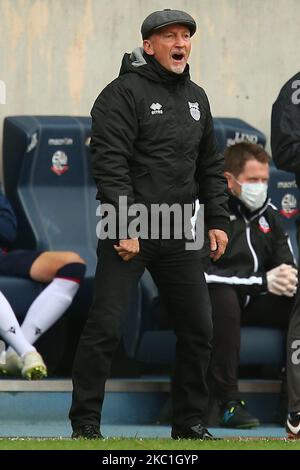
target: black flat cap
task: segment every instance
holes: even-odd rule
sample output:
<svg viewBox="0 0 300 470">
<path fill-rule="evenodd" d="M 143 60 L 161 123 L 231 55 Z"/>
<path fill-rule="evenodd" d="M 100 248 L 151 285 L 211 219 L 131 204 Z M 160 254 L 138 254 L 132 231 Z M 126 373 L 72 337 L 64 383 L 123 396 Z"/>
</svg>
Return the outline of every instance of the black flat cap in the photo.
<svg viewBox="0 0 300 470">
<path fill-rule="evenodd" d="M 156 11 L 147 16 L 143 23 L 141 28 L 142 38 L 147 39 L 153 32 L 155 30 L 171 24 L 182 24 L 187 26 L 190 30 L 191 36 L 195 33 L 196 29 L 196 23 L 194 19 L 187 13 L 182 11 L 176 10 L 166 9 L 161 11 Z"/>
</svg>

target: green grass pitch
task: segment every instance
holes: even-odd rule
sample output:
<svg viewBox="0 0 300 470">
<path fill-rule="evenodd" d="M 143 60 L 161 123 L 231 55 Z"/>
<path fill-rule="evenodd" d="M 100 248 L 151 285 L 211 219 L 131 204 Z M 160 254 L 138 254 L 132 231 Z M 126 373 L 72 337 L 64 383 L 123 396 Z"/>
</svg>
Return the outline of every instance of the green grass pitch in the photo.
<svg viewBox="0 0 300 470">
<path fill-rule="evenodd" d="M 281 450 L 300 450 L 300 440 L 270 439 L 251 439 L 247 438 L 239 439 L 223 439 L 212 441 L 198 441 L 184 440 L 176 441 L 169 439 L 137 439 L 129 438 L 117 439 L 109 438 L 102 440 L 78 440 L 64 439 L 12 438 L 0 438 L 0 450 L 90 450 L 100 451 L 119 450 L 172 450 L 176 451 L 187 450 Z"/>
</svg>

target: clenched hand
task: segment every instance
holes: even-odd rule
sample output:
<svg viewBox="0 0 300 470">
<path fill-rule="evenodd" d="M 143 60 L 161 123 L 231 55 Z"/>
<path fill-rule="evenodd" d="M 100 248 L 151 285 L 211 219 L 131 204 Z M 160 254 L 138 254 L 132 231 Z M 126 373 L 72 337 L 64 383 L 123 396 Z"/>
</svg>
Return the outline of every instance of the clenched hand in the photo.
<svg viewBox="0 0 300 470">
<path fill-rule="evenodd" d="M 114 245 L 114 249 L 116 250 L 118 254 L 123 260 L 124 261 L 128 261 L 138 254 L 140 250 L 139 244 L 139 240 L 137 239 L 124 239 L 126 240 L 121 240 L 119 241 L 119 245 Z"/>
<path fill-rule="evenodd" d="M 212 229 L 208 231 L 208 233 L 210 241 L 210 249 L 211 251 L 210 256 L 214 262 L 215 261 L 216 261 L 224 254 L 226 247 L 228 243 L 228 239 L 227 235 L 224 231 L 217 229 Z"/>
<path fill-rule="evenodd" d="M 298 280 L 297 275 L 297 269 L 289 265 L 281 264 L 266 273 L 267 279 L 267 283 L 268 291 L 275 295 L 292 297 L 296 294 Z"/>
</svg>

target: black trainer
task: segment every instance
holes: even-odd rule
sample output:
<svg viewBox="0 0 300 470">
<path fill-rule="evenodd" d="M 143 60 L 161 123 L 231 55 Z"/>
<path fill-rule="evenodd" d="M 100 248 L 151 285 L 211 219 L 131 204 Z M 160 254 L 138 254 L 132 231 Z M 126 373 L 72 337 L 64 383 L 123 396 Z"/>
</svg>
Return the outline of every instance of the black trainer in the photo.
<svg viewBox="0 0 300 470">
<path fill-rule="evenodd" d="M 221 419 L 220 419 L 222 427 L 235 428 L 240 428 L 238 429 L 247 428 L 251 428 L 256 427 L 260 425 L 258 418 L 252 416 L 250 412 L 248 411 L 244 401 L 242 400 L 235 400 L 225 403 L 221 408 Z"/>
<path fill-rule="evenodd" d="M 191 439 L 206 440 L 210 440 L 214 439 L 213 437 L 205 427 L 201 424 L 202 423 L 192 426 L 179 426 L 173 425 L 171 435 L 172 439 Z"/>
<path fill-rule="evenodd" d="M 95 425 L 86 424 L 74 428 L 72 435 L 72 439 L 103 439 L 103 437 L 100 432 L 98 427 Z"/>
</svg>

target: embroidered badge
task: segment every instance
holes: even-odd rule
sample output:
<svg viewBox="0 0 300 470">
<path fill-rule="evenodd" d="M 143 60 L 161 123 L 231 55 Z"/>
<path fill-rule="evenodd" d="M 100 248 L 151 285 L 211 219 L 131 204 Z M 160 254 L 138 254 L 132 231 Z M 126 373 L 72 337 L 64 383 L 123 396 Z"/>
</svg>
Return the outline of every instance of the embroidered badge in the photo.
<svg viewBox="0 0 300 470">
<path fill-rule="evenodd" d="M 199 103 L 197 102 L 193 103 L 189 102 L 188 103 L 190 110 L 191 116 L 192 116 L 194 120 L 199 121 L 201 116 L 201 114 L 199 108 Z"/>
<path fill-rule="evenodd" d="M 258 222 L 259 229 L 264 233 L 268 233 L 271 232 L 271 229 L 269 224 L 264 216 L 261 216 Z"/>
</svg>

